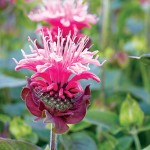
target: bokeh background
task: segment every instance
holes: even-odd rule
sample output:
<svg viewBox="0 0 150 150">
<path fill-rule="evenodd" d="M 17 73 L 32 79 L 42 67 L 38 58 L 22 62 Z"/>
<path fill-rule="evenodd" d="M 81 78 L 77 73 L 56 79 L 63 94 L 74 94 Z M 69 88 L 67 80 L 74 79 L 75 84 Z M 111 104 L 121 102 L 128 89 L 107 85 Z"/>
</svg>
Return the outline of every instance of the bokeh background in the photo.
<svg viewBox="0 0 150 150">
<path fill-rule="evenodd" d="M 88 109 L 85 119 L 81 122 L 75 125 L 70 125 L 70 129 L 69 132 L 58 137 L 58 150 L 138 150 L 141 144 L 141 149 L 150 145 L 150 0 L 86 0 L 89 4 L 89 12 L 96 14 L 99 19 L 98 23 L 96 25 L 92 25 L 90 29 L 84 29 L 83 33 L 90 36 L 93 45 L 91 50 L 99 50 L 100 62 L 107 60 L 101 68 L 90 66 L 92 71 L 101 78 L 101 83 L 97 83 L 91 80 L 87 81 L 91 84 L 91 103 Z M 21 99 L 20 94 L 22 88 L 26 83 L 25 76 L 29 76 L 33 73 L 26 70 L 22 70 L 17 72 L 14 69 L 16 65 L 12 59 L 13 57 L 19 60 L 22 58 L 21 49 L 29 50 L 29 44 L 27 38 L 29 35 L 32 39 L 39 38 L 35 33 L 35 29 L 45 24 L 43 23 L 37 23 L 30 21 L 27 15 L 33 8 L 40 4 L 41 0 L 0 0 L 0 137 L 26 141 L 33 144 L 30 148 L 25 148 L 27 144 L 24 145 L 24 149 L 36 149 L 38 148 L 33 146 L 36 145 L 43 149 L 44 149 L 49 142 L 50 125 L 45 126 L 42 121 L 33 122 L 34 117 L 27 111 L 25 104 Z M 0 140 L 0 145 L 3 144 L 9 149 L 8 147 L 11 142 L 3 141 Z M 17 146 L 18 142 L 14 142 L 12 146 Z M 5 150 L 4 148 L 0 147 L 0 150 Z M 83 80 L 82 85 L 86 84 Z"/>
</svg>

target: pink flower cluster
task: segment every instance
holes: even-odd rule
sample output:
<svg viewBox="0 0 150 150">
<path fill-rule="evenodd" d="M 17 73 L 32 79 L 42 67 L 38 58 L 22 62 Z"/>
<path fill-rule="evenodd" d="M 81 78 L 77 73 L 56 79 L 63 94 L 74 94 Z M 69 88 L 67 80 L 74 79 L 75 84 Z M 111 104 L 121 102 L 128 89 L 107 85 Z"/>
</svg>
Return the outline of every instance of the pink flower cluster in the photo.
<svg viewBox="0 0 150 150">
<path fill-rule="evenodd" d="M 80 122 L 85 116 L 87 107 L 89 103 L 90 97 L 90 87 L 88 84 L 84 90 L 79 81 L 83 79 L 88 79 L 90 78 L 100 83 L 100 79 L 90 71 L 89 64 L 100 66 L 99 62 L 95 56 L 99 51 L 90 52 L 86 45 L 89 39 L 86 35 L 81 38 L 78 37 L 78 34 L 72 34 L 72 30 L 76 28 L 79 30 L 84 27 L 89 26 L 88 23 L 95 23 L 95 18 L 91 15 L 87 14 L 87 7 L 80 2 L 75 3 L 75 1 L 69 1 L 65 0 L 63 4 L 58 0 L 56 1 L 47 1 L 45 7 L 41 10 L 35 13 L 30 13 L 30 18 L 37 21 L 44 20 L 52 24 L 52 29 L 46 29 L 46 35 L 42 31 L 42 48 L 39 48 L 36 43 L 36 41 L 32 41 L 29 37 L 29 40 L 33 46 L 30 46 L 31 54 L 27 54 L 22 50 L 24 58 L 18 62 L 16 59 L 14 59 L 17 65 L 16 70 L 25 68 L 34 71 L 34 73 L 31 77 L 27 77 L 27 85 L 23 88 L 22 93 L 22 98 L 25 102 L 27 107 L 32 114 L 37 117 L 36 120 L 44 118 L 44 123 L 52 123 L 55 125 L 54 132 L 60 134 L 66 132 L 69 128 L 67 124 L 74 124 Z M 57 27 L 61 28 L 57 30 L 57 34 L 53 33 L 53 29 Z M 66 35 L 64 35 L 64 30 L 67 30 Z M 55 34 L 55 38 L 53 37 Z"/>
</svg>

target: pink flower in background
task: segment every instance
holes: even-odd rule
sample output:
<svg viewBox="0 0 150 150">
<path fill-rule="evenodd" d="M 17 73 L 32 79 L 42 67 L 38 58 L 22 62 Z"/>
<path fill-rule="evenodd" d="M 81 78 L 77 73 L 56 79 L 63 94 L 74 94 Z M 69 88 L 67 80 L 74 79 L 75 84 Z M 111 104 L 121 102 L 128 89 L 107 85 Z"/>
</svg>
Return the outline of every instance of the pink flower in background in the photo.
<svg viewBox="0 0 150 150">
<path fill-rule="evenodd" d="M 148 0 L 139 0 L 139 2 L 140 2 L 143 9 L 147 11 L 149 9 L 150 1 Z"/>
<path fill-rule="evenodd" d="M 78 1 L 72 0 L 63 0 L 65 1 L 57 0 L 46 0 L 45 2 L 44 0 L 44 5 L 43 7 L 33 11 L 29 14 L 29 18 L 33 21 L 45 21 L 52 25 L 52 28 L 49 29 L 52 31 L 57 31 L 58 27 L 63 31 L 63 36 L 67 35 L 70 31 L 74 34 L 75 33 L 77 34 L 81 29 L 86 27 L 90 27 L 90 23 L 94 25 L 97 21 L 96 16 L 91 14 L 88 14 L 88 6 L 85 2 L 84 5 L 82 0 Z"/>
<path fill-rule="evenodd" d="M 55 124 L 55 133 L 62 133 L 66 132 L 69 128 L 67 124 L 74 124 L 80 122 L 84 118 L 89 101 L 90 97 L 90 90 L 88 85 L 84 90 L 78 80 L 84 79 L 88 79 L 90 78 L 99 82 L 100 80 L 97 76 L 89 71 L 89 64 L 94 64 L 100 67 L 100 64 L 97 58 L 93 58 L 97 51 L 93 52 L 88 51 L 88 48 L 84 48 L 88 40 L 87 37 L 82 38 L 76 43 L 74 42 L 76 37 L 72 38 L 70 33 L 65 40 L 62 36 L 62 33 L 59 29 L 57 37 L 57 42 L 54 42 L 51 34 L 49 33 L 48 37 L 42 35 L 43 45 L 43 49 L 38 49 L 34 41 L 34 48 L 30 47 L 32 54 L 26 55 L 22 49 L 23 56 L 26 57 L 18 62 L 15 60 L 17 64 L 16 69 L 17 70 L 24 68 L 32 70 L 36 73 L 32 75 L 32 77 L 27 79 L 28 83 L 26 87 L 22 91 L 22 97 L 25 101 L 28 109 L 33 115 L 37 116 L 37 120 L 45 117 L 45 123 L 51 123 Z"/>
</svg>

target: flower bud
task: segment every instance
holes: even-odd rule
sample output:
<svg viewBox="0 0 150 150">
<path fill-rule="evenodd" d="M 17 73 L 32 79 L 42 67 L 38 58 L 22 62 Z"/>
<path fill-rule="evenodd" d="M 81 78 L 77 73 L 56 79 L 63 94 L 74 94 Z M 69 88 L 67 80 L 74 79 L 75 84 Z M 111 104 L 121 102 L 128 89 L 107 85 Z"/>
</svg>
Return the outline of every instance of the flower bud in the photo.
<svg viewBox="0 0 150 150">
<path fill-rule="evenodd" d="M 128 94 L 125 100 L 122 104 L 120 112 L 120 124 L 123 126 L 141 126 L 143 122 L 144 116 L 144 114 L 136 101 L 129 95 Z"/>
</svg>

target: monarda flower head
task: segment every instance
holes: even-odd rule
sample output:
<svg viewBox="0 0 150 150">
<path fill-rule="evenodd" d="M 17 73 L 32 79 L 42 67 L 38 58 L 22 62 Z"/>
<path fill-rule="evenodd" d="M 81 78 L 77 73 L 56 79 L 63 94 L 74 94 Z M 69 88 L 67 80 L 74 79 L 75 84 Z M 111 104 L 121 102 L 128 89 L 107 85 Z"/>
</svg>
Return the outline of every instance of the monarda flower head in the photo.
<svg viewBox="0 0 150 150">
<path fill-rule="evenodd" d="M 87 107 L 89 103 L 90 97 L 90 91 L 89 84 L 84 90 L 78 81 L 82 79 L 87 79 L 91 78 L 99 82 L 100 80 L 97 76 L 89 71 L 88 64 L 94 64 L 100 66 L 98 59 L 93 57 L 98 51 L 90 52 L 85 46 L 87 41 L 88 41 L 87 37 L 82 38 L 76 43 L 74 43 L 75 37 L 71 39 L 70 34 L 65 39 L 63 38 L 60 29 L 57 36 L 57 42 L 54 42 L 50 32 L 48 37 L 42 36 L 43 44 L 43 48 L 39 49 L 36 45 L 36 41 L 34 42 L 30 41 L 33 43 L 34 47 L 30 47 L 32 54 L 27 54 L 22 50 L 24 58 L 18 62 L 15 60 L 17 64 L 16 69 L 17 70 L 24 68 L 31 70 L 35 72 L 32 76 L 27 78 L 27 85 L 23 89 L 21 94 L 22 98 L 26 103 L 26 105 L 30 112 L 35 116 L 37 116 L 37 120 L 45 117 L 44 123 L 52 123 L 55 125 L 54 132 L 60 134 L 66 132 L 69 128 L 67 124 L 74 124 L 79 122 L 85 117 Z"/>
<path fill-rule="evenodd" d="M 44 0 L 44 5 L 43 7 L 33 11 L 29 14 L 29 18 L 33 21 L 44 21 L 48 22 L 51 26 L 50 30 L 54 35 L 56 31 L 57 32 L 58 27 L 62 29 L 64 37 L 66 35 L 71 31 L 73 34 L 76 33 L 80 36 L 82 36 L 82 34 L 80 34 L 80 30 L 86 27 L 90 27 L 90 23 L 94 25 L 97 21 L 96 15 L 88 14 L 88 6 L 85 2 L 84 5 L 82 0 L 77 1 L 73 0 L 63 0 L 65 1 L 59 0 Z M 44 28 L 43 26 L 42 29 Z"/>
</svg>

